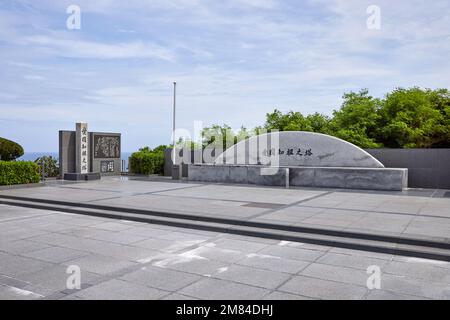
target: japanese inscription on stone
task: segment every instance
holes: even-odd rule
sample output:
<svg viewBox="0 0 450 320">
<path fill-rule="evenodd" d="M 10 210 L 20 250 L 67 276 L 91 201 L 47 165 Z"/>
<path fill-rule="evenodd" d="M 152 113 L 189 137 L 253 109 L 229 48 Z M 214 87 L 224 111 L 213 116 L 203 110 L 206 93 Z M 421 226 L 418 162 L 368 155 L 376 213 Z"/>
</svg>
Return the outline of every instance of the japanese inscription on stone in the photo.
<svg viewBox="0 0 450 320">
<path fill-rule="evenodd" d="M 89 171 L 88 145 L 88 128 L 87 123 L 76 123 L 76 142 L 77 148 L 76 152 L 77 160 L 76 158 L 77 172 L 80 173 L 88 173 Z"/>
<path fill-rule="evenodd" d="M 297 148 L 278 149 L 278 151 L 273 148 L 268 150 L 269 149 L 264 149 L 263 151 L 263 155 L 266 156 L 284 155 L 289 156 L 298 156 L 302 157 L 303 156 L 308 157 L 313 155 L 312 150 L 311 148 L 305 148 L 295 147 Z"/>
<path fill-rule="evenodd" d="M 94 158 L 104 158 L 102 159 L 111 158 L 120 158 L 120 136 L 94 135 Z"/>
</svg>

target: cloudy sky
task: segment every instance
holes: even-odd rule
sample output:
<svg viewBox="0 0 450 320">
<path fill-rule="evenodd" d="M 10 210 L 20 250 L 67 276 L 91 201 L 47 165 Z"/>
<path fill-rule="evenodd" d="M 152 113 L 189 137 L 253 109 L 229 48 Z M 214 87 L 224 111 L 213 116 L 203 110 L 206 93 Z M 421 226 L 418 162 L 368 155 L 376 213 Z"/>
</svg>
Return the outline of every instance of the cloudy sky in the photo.
<svg viewBox="0 0 450 320">
<path fill-rule="evenodd" d="M 397 86 L 450 87 L 450 0 L 419 1 L 415 0 L 385 1 L 381 0 L 140 0 L 0 0 L 0 136 L 20 142 L 27 151 L 58 151 L 58 129 L 73 129 L 76 121 L 88 121 L 91 130 L 123 133 L 123 151 L 133 151 L 144 145 L 154 146 L 171 142 L 172 82 L 178 81 L 177 127 L 193 130 L 193 121 L 202 121 L 205 125 L 226 123 L 236 128 L 243 124 L 249 128 L 263 123 L 266 113 L 276 108 L 286 111 L 295 110 L 306 114 L 316 112 L 328 114 L 340 106 L 342 93 L 367 87 L 373 95 L 380 96 Z M 73 3 L 81 8 L 81 30 L 68 30 L 66 8 Z M 381 29 L 367 29 L 367 7 L 377 5 L 381 10 Z"/>
</svg>

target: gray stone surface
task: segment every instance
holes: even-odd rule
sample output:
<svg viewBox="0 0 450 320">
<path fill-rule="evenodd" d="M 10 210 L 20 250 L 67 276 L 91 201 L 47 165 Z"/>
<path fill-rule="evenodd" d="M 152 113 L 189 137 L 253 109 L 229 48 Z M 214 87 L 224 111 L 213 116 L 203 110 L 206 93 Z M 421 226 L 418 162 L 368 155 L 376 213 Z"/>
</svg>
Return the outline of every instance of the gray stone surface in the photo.
<svg viewBox="0 0 450 320">
<path fill-rule="evenodd" d="M 289 167 L 289 186 L 296 187 L 312 187 L 377 190 L 400 191 L 406 188 L 408 184 L 407 175 L 407 169 L 369 168 L 354 168 L 308 167 Z M 245 166 L 235 165 L 213 165 L 205 164 L 199 165 L 195 164 L 188 166 L 188 179 L 191 181 L 197 181 L 223 183 L 230 183 L 249 184 L 273 186 L 286 186 L 286 168 L 273 168 L 250 165 Z"/>
<path fill-rule="evenodd" d="M 367 149 L 366 151 L 381 161 L 385 166 L 395 168 L 408 168 L 408 178 L 409 186 L 413 188 L 433 188 L 450 189 L 450 149 L 446 148 L 432 149 Z"/>
<path fill-rule="evenodd" d="M 94 156 L 95 152 L 94 138 L 97 135 L 102 135 L 122 138 L 120 133 L 116 133 L 89 132 L 88 137 L 89 153 L 89 165 L 90 163 L 89 172 L 97 172 L 103 175 L 118 175 L 121 171 L 121 156 L 113 158 L 98 158 Z M 59 152 L 60 174 L 63 178 L 65 173 L 76 173 L 76 136 L 75 131 L 59 130 Z M 114 172 L 105 173 L 101 173 L 101 166 L 101 162 L 106 160 L 114 162 Z"/>
<path fill-rule="evenodd" d="M 227 234 L 48 211 L 0 205 L 0 299 L 11 299 L 214 299 L 450 299 L 449 278 L 450 263 L 446 262 L 316 245 Z M 177 210 L 188 214 L 221 215 L 228 218 L 273 221 L 280 223 L 327 228 L 339 227 L 343 230 L 380 234 L 411 235 L 442 240 L 450 235 L 450 199 L 430 197 L 439 192 L 375 192 L 298 189 L 125 180 L 107 177 L 100 181 L 1 191 L 0 195 L 15 195 L 109 205 L 118 204 L 132 208 Z M 70 290 L 65 287 L 67 265 L 80 265 L 82 276 L 82 290 Z M 379 265 L 382 272 L 381 290 L 369 290 L 365 285 L 367 277 L 366 268 L 370 265 Z M 249 207 L 244 205 L 257 203 L 273 204 L 273 206 Z"/>
<path fill-rule="evenodd" d="M 228 149 L 216 159 L 215 164 L 256 164 L 261 163 L 268 164 L 264 159 L 268 149 L 275 148 L 275 155 L 267 158 L 274 166 L 301 166 L 324 167 L 361 167 L 382 168 L 383 164 L 365 151 L 350 143 L 332 136 L 317 133 L 298 131 L 287 131 L 265 134 L 253 137 L 247 140 L 242 141 Z M 288 149 L 294 150 L 292 155 L 287 154 Z M 280 149 L 284 154 L 278 154 Z M 279 160 L 274 163 L 276 156 Z M 278 145 L 274 144 L 278 138 Z M 310 154 L 305 153 L 310 150 Z M 300 148 L 300 154 L 297 153 Z"/>
<path fill-rule="evenodd" d="M 331 281 L 301 276 L 296 276 L 279 288 L 280 291 L 291 293 L 313 298 L 338 300 L 355 299 L 362 299 L 368 290 L 367 288 L 350 284 Z"/>
<path fill-rule="evenodd" d="M 446 148 L 440 149 L 366 149 L 364 150 L 373 156 L 388 168 L 408 168 L 408 185 L 412 188 L 433 188 L 450 189 L 450 166 L 447 165 L 450 161 L 450 149 Z M 170 149 L 167 149 L 165 160 L 165 175 L 170 176 L 171 161 L 170 156 Z M 198 154 L 201 153 L 197 150 L 191 154 Z M 309 178 L 306 173 L 304 179 Z M 201 163 L 201 161 L 195 161 L 194 163 Z"/>
</svg>

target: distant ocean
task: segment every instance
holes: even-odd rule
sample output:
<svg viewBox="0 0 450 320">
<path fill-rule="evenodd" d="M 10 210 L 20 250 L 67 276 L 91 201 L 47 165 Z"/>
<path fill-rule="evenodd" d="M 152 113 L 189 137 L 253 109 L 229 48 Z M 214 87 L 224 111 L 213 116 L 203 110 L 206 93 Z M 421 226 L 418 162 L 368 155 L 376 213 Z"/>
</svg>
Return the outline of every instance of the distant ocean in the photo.
<svg viewBox="0 0 450 320">
<path fill-rule="evenodd" d="M 17 159 L 17 160 L 28 161 L 34 161 L 38 158 L 42 157 L 43 156 L 51 156 L 57 160 L 58 161 L 59 156 L 58 152 L 25 152 L 23 156 Z M 128 159 L 131 155 L 132 152 L 122 152 L 121 155 L 121 159 L 126 161 L 125 162 L 125 166 L 127 169 L 128 165 Z"/>
</svg>

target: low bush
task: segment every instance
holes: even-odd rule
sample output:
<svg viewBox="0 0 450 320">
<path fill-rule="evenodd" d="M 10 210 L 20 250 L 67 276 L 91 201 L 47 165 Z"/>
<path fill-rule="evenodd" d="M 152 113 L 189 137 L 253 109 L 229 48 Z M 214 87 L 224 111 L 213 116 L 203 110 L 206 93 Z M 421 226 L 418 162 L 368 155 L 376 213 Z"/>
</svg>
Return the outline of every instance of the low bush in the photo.
<svg viewBox="0 0 450 320">
<path fill-rule="evenodd" d="M 137 152 L 133 153 L 130 158 L 129 168 L 131 173 L 138 174 L 143 174 L 147 175 L 152 174 L 163 174 L 164 168 L 164 154 L 165 146 L 160 146 L 153 150 L 147 147 L 141 149 Z"/>
<path fill-rule="evenodd" d="M 0 161 L 0 185 L 28 184 L 29 183 L 38 183 L 40 180 L 39 167 L 36 163 L 29 161 Z"/>
<path fill-rule="evenodd" d="M 0 137 L 0 160 L 9 161 L 15 160 L 16 159 L 22 156 L 24 153 L 22 146 L 21 146 L 15 142 Z"/>
<path fill-rule="evenodd" d="M 59 174 L 59 168 L 57 162 L 57 160 L 51 156 L 42 156 L 44 157 L 37 158 L 34 162 L 39 165 L 42 166 L 43 163 L 45 175 L 47 177 L 57 177 Z"/>
</svg>

